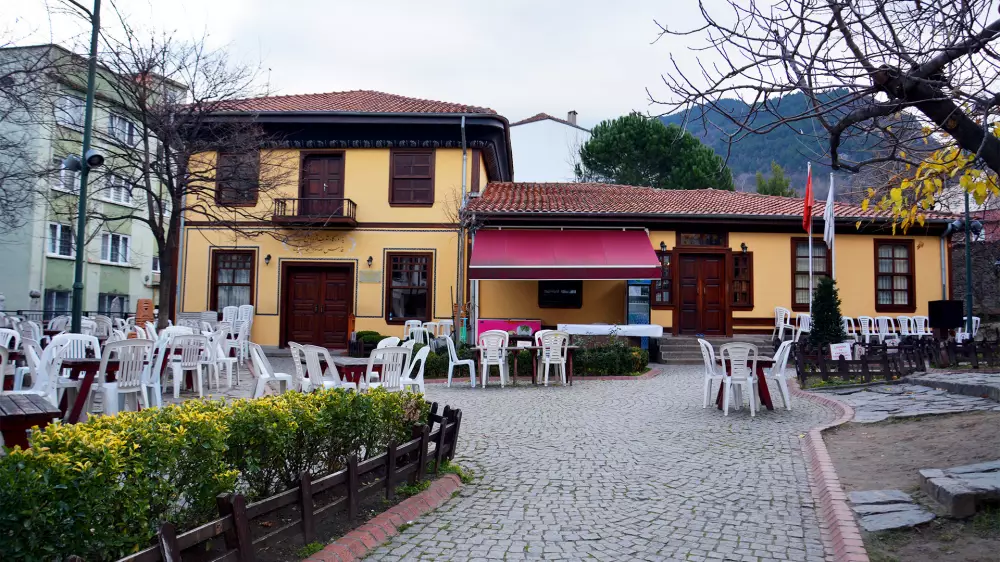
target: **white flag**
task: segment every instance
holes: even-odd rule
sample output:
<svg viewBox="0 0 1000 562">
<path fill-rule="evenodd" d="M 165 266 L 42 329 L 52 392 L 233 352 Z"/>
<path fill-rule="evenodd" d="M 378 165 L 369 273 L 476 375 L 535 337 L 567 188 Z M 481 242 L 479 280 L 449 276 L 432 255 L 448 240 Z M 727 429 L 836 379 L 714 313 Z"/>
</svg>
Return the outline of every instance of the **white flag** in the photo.
<svg viewBox="0 0 1000 562">
<path fill-rule="evenodd" d="M 833 175 L 831 172 L 828 196 L 824 211 L 824 241 L 829 249 L 833 249 L 835 232 L 834 227 L 834 192 Z"/>
</svg>

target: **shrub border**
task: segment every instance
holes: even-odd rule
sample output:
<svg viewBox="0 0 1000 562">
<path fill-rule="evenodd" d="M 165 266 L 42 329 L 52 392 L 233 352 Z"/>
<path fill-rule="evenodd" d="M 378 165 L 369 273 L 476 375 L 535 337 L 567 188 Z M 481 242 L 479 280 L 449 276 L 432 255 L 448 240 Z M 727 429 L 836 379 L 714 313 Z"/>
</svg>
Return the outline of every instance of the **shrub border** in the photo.
<svg viewBox="0 0 1000 562">
<path fill-rule="evenodd" d="M 854 416 L 854 410 L 848 405 L 835 399 L 799 389 L 797 382 L 790 387 L 791 394 L 832 408 L 840 415 L 832 422 L 809 430 L 802 444 L 812 494 L 818 505 L 822 540 L 828 550 L 832 551 L 834 562 L 870 562 L 856 522 L 848 504 L 846 495 L 841 485 L 833 463 L 822 437 L 822 432 L 851 421 Z"/>
<path fill-rule="evenodd" d="M 306 559 L 305 562 L 350 562 L 363 559 L 375 549 L 400 533 L 400 527 L 409 523 L 419 517 L 437 509 L 449 500 L 461 487 L 461 480 L 456 474 L 445 474 L 430 484 L 429 488 L 403 501 L 361 525 Z"/>
</svg>

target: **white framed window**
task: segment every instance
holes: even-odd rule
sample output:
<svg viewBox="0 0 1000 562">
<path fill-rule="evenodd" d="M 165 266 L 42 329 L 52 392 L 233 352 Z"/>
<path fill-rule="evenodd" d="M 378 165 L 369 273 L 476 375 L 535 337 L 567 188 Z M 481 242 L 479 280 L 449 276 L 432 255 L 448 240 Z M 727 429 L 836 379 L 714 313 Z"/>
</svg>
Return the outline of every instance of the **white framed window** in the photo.
<svg viewBox="0 0 1000 562">
<path fill-rule="evenodd" d="M 55 223 L 49 223 L 48 242 L 47 248 L 49 255 L 68 257 L 72 257 L 74 253 L 73 227 L 67 225 Z"/>
<path fill-rule="evenodd" d="M 43 305 L 46 319 L 50 319 L 55 316 L 70 313 L 72 306 L 71 291 L 59 289 L 46 289 L 44 296 L 44 303 Z"/>
<path fill-rule="evenodd" d="M 51 161 L 56 171 L 52 176 L 52 188 L 58 190 L 77 194 L 79 186 L 77 172 L 63 168 L 63 158 L 56 157 Z"/>
<path fill-rule="evenodd" d="M 101 236 L 101 261 L 108 263 L 125 265 L 129 265 L 130 237 L 126 235 L 113 233 L 103 233 Z"/>
<path fill-rule="evenodd" d="M 114 174 L 106 176 L 106 189 L 104 196 L 108 201 L 121 204 L 128 205 L 132 203 L 132 198 L 128 183 L 123 177 Z"/>
<path fill-rule="evenodd" d="M 154 273 L 160 273 L 160 259 L 159 255 L 153 255 L 152 260 L 151 271 Z"/>
<path fill-rule="evenodd" d="M 113 293 L 99 293 L 98 298 L 98 311 L 99 313 L 116 317 L 120 317 L 123 311 L 129 310 L 129 295 Z"/>
<path fill-rule="evenodd" d="M 77 128 L 82 127 L 84 123 L 85 107 L 85 100 L 76 96 L 67 94 L 59 97 L 56 103 L 55 114 L 56 120 L 59 125 Z"/>
<path fill-rule="evenodd" d="M 137 139 L 137 134 L 135 124 L 130 121 L 126 118 L 120 115 L 113 113 L 109 113 L 109 119 L 108 132 L 110 136 L 130 145 L 135 144 Z"/>
</svg>

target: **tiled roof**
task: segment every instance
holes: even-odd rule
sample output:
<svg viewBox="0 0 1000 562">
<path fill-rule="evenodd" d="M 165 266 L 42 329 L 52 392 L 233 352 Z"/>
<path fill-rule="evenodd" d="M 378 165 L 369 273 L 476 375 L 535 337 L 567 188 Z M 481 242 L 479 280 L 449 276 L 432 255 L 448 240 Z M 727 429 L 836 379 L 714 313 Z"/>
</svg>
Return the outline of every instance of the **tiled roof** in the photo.
<svg viewBox="0 0 1000 562">
<path fill-rule="evenodd" d="M 468 208 L 481 213 L 510 213 L 515 214 L 538 213 L 651 214 L 701 216 L 710 215 L 735 215 L 769 217 L 786 217 L 801 216 L 803 209 L 803 199 L 710 189 L 684 190 L 671 190 L 621 185 L 590 183 L 539 183 L 495 182 L 487 185 L 481 196 L 470 200 Z M 864 211 L 859 206 L 837 202 L 835 209 L 836 217 L 867 218 L 887 218 L 887 214 L 872 210 Z M 823 216 L 826 201 L 815 201 L 812 214 L 817 217 Z M 929 213 L 928 218 L 949 218 L 945 213 Z"/>
<path fill-rule="evenodd" d="M 583 130 L 589 132 L 590 130 L 573 123 L 564 119 L 557 118 L 547 113 L 539 113 L 535 115 L 510 124 L 511 127 L 547 120 L 551 120 L 565 125 Z"/>
<path fill-rule="evenodd" d="M 497 114 L 493 109 L 462 104 L 413 98 L 369 90 L 355 90 L 351 91 L 262 97 L 233 100 L 222 105 L 220 111 L 277 112 L 339 112 L 362 113 L 428 113 L 432 114 L 455 113 Z"/>
</svg>

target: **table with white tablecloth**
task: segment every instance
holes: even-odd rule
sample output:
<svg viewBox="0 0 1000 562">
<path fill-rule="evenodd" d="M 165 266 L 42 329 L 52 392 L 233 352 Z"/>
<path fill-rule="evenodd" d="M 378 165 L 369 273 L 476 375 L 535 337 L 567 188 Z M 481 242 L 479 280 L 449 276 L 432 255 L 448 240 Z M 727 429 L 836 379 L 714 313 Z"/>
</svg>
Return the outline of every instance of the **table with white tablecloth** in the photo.
<svg viewBox="0 0 1000 562">
<path fill-rule="evenodd" d="M 663 335 L 663 327 L 658 325 L 644 324 L 631 324 L 627 325 L 607 324 L 557 324 L 557 330 L 566 332 L 571 335 L 588 336 L 609 336 L 614 335 L 624 337 L 644 337 L 661 338 Z"/>
</svg>

